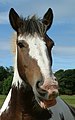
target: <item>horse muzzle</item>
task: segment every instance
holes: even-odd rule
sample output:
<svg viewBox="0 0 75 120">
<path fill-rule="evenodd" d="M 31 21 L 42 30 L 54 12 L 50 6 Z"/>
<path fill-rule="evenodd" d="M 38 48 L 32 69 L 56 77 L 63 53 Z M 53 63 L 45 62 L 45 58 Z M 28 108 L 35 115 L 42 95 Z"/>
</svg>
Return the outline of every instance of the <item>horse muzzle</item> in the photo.
<svg viewBox="0 0 75 120">
<path fill-rule="evenodd" d="M 41 106 L 45 108 L 46 104 L 45 106 L 46 103 L 48 107 L 48 105 L 51 106 L 52 106 L 56 104 L 56 100 L 55 100 L 59 93 L 58 90 L 58 82 L 54 80 L 45 80 L 44 82 L 42 81 L 38 81 L 36 87 L 38 94 L 38 96 L 40 100 L 42 105 Z"/>
</svg>

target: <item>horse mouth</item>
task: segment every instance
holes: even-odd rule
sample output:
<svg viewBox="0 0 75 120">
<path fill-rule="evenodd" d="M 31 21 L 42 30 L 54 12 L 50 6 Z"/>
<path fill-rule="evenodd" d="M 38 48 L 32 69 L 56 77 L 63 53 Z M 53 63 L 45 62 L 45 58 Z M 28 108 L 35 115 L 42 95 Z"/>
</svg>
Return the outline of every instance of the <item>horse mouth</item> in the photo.
<svg viewBox="0 0 75 120">
<path fill-rule="evenodd" d="M 56 99 L 55 98 L 51 100 L 43 100 L 39 102 L 39 104 L 42 108 L 46 109 L 46 108 L 54 106 L 56 103 Z"/>
<path fill-rule="evenodd" d="M 58 85 L 50 85 L 45 89 L 44 90 L 43 86 L 39 86 L 39 84 L 37 84 L 36 88 L 38 95 L 37 93 L 37 97 L 39 105 L 43 108 L 47 108 L 55 105 L 56 103 L 56 98 L 59 94 L 58 89 Z"/>
</svg>

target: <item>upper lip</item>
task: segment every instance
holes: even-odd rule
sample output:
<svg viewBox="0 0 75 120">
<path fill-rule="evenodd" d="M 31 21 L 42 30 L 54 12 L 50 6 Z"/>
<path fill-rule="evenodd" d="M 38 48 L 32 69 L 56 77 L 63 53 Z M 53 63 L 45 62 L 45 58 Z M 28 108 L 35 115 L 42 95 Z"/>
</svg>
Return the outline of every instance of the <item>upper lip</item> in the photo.
<svg viewBox="0 0 75 120">
<path fill-rule="evenodd" d="M 36 90 L 38 94 L 37 97 L 40 98 L 38 99 L 42 101 L 43 100 L 50 100 L 55 99 L 58 95 L 59 94 L 54 91 L 50 96 L 48 92 L 48 91 L 41 88 L 40 86 L 43 84 L 41 82 L 41 85 L 39 84 L 40 82 L 39 80 L 36 85 Z M 55 88 L 58 89 L 58 87 Z"/>
</svg>

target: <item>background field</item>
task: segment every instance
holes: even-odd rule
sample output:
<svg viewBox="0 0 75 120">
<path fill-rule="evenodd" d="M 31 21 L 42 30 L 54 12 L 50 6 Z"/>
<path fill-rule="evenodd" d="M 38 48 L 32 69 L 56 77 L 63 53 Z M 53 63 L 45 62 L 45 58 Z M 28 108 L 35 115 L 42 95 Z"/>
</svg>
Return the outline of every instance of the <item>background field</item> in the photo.
<svg viewBox="0 0 75 120">
<path fill-rule="evenodd" d="M 75 95 L 67 96 L 69 95 L 64 95 L 60 96 L 63 100 L 72 106 L 75 107 Z"/>
<path fill-rule="evenodd" d="M 0 95 L 0 109 L 6 97 L 5 95 Z"/>
<path fill-rule="evenodd" d="M 60 96 L 63 100 L 74 107 L 75 107 L 75 95 L 71 96 L 65 95 L 61 95 L 63 96 Z M 0 109 L 2 105 L 4 101 L 4 99 L 7 97 L 5 95 L 0 95 Z"/>
</svg>

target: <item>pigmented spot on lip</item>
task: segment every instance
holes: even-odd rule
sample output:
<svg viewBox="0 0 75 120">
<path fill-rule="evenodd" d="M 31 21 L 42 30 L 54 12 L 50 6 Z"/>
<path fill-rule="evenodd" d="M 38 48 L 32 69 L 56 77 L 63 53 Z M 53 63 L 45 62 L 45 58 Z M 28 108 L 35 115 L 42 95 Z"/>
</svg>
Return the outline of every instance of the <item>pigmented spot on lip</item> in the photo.
<svg viewBox="0 0 75 120">
<path fill-rule="evenodd" d="M 56 103 L 56 99 L 51 99 L 53 100 L 46 100 L 40 101 L 39 105 L 43 108 L 45 109 L 49 107 L 54 106 Z"/>
</svg>

